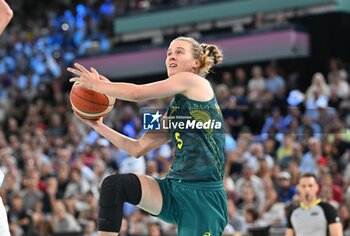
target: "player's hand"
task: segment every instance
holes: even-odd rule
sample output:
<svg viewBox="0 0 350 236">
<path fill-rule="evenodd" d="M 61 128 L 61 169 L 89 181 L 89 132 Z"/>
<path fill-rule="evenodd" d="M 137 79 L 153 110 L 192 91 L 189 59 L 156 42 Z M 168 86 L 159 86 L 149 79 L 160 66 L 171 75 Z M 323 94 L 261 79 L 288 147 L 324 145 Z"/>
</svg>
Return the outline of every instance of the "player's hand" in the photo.
<svg viewBox="0 0 350 236">
<path fill-rule="evenodd" d="M 103 117 L 102 117 L 97 120 L 92 120 L 86 119 L 80 116 L 74 108 L 72 107 L 73 110 L 76 117 L 80 120 L 94 129 L 95 129 L 103 124 Z"/>
<path fill-rule="evenodd" d="M 76 86 L 80 87 L 84 87 L 88 89 L 93 89 L 95 83 L 98 83 L 98 81 L 105 80 L 109 81 L 106 77 L 102 76 L 100 76 L 96 69 L 95 69 L 91 67 L 90 70 L 87 69 L 83 66 L 78 63 L 73 64 L 77 68 L 74 68 L 68 67 L 67 70 L 72 73 L 78 76 L 79 77 L 74 77 L 69 80 L 71 82 L 76 82 Z"/>
</svg>

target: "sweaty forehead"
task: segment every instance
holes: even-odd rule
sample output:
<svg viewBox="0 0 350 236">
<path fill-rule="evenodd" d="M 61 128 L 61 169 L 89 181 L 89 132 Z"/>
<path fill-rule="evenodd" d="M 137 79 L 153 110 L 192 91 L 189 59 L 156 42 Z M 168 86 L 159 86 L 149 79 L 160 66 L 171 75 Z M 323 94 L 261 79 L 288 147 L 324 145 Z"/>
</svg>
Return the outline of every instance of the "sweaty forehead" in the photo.
<svg viewBox="0 0 350 236">
<path fill-rule="evenodd" d="M 191 46 L 192 45 L 188 42 L 183 40 L 176 40 L 172 41 L 172 42 L 169 47 L 168 50 L 173 50 L 177 48 L 182 48 L 186 50 L 190 50 Z"/>
</svg>

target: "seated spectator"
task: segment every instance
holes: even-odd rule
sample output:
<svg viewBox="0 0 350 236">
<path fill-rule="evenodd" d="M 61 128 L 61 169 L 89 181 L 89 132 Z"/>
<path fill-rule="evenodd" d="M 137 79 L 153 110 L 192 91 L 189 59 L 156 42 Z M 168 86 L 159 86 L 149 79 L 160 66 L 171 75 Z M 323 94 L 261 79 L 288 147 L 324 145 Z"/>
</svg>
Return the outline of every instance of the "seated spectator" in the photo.
<svg viewBox="0 0 350 236">
<path fill-rule="evenodd" d="M 35 170 L 30 170 L 25 177 L 23 182 L 24 187 L 25 187 L 21 194 L 25 200 L 23 204 L 24 209 L 27 210 L 33 210 L 35 205 L 39 202 L 41 202 L 43 198 L 43 193 L 39 190 L 38 185 L 39 187 L 39 177 L 38 172 L 33 171 Z"/>
<path fill-rule="evenodd" d="M 65 204 L 61 201 L 57 201 L 51 219 L 51 223 L 52 229 L 54 233 L 64 233 L 81 232 L 81 227 L 78 222 L 74 217 L 74 216 L 67 212 Z"/>
<path fill-rule="evenodd" d="M 281 134 L 282 136 L 286 127 L 284 125 L 284 118 L 281 113 L 281 111 L 278 107 L 274 107 L 271 112 L 271 113 L 265 120 L 265 122 L 261 131 L 261 135 L 264 140 L 266 139 L 268 135 L 268 131 L 270 128 L 274 128 L 277 133 L 280 137 L 278 138 L 281 138 Z"/>
<path fill-rule="evenodd" d="M 266 200 L 264 205 L 261 211 L 261 221 L 268 225 L 278 224 L 282 224 L 285 218 L 285 214 L 284 209 L 285 205 L 283 202 L 279 201 L 277 191 L 276 191 L 272 181 L 271 178 L 267 178 L 264 180 L 264 184 L 266 195 Z"/>
<path fill-rule="evenodd" d="M 341 99 L 345 99 L 349 98 L 350 94 L 350 87 L 348 82 L 344 79 L 342 77 L 338 72 L 337 74 L 333 74 L 332 76 L 329 85 L 331 91 L 333 89 L 335 92 L 336 90 L 336 95 Z"/>
<path fill-rule="evenodd" d="M 241 109 L 239 108 L 237 98 L 234 96 L 230 96 L 227 100 L 225 104 L 225 108 L 222 109 L 222 113 L 225 121 L 230 129 L 230 133 L 236 136 L 240 131 L 240 129 L 244 123 L 244 115 Z"/>
<path fill-rule="evenodd" d="M 80 169 L 74 168 L 73 168 L 71 172 L 71 176 L 70 181 L 67 186 L 66 190 L 64 194 L 64 198 L 73 198 L 79 200 L 83 199 L 85 194 L 89 191 L 90 187 L 89 183 L 84 179 L 82 178 Z"/>
<path fill-rule="evenodd" d="M 303 155 L 302 159 L 300 163 L 300 172 L 303 173 L 308 173 L 306 172 L 314 173 L 317 177 L 319 174 L 319 169 L 318 165 L 319 161 L 322 157 L 321 148 L 321 143 L 319 139 L 315 137 L 311 137 L 310 139 L 309 137 L 309 146 L 308 144 L 309 151 Z"/>
<path fill-rule="evenodd" d="M 333 177 L 330 172 L 326 172 L 322 174 L 320 182 L 320 191 L 321 193 L 323 188 L 327 188 L 327 190 L 331 192 L 331 199 L 329 200 L 334 200 L 339 204 L 343 202 L 343 192 L 342 188 L 333 182 Z M 328 195 L 325 196 L 328 197 Z"/>
<path fill-rule="evenodd" d="M 237 210 L 234 200 L 235 199 L 229 198 L 227 199 L 228 209 L 228 224 L 229 224 L 233 227 L 235 231 L 240 232 L 242 232 L 243 229 L 244 219 L 242 214 L 241 216 Z"/>
<path fill-rule="evenodd" d="M 349 208 L 347 204 L 340 204 L 339 208 L 338 209 L 338 214 L 343 227 L 343 231 L 349 231 L 350 216 L 350 212 Z"/>
<path fill-rule="evenodd" d="M 262 98 L 264 94 L 266 86 L 265 85 L 266 82 L 264 77 L 263 76 L 262 70 L 260 66 L 254 66 L 251 71 L 252 77 L 249 81 L 248 84 L 248 100 L 251 102 L 253 102 Z"/>
<path fill-rule="evenodd" d="M 327 186 L 326 186 L 322 188 L 319 194 L 320 199 L 325 202 L 327 202 L 332 205 L 335 209 L 338 209 L 339 205 L 340 204 L 336 201 L 334 199 L 333 193 L 331 188 Z"/>
<path fill-rule="evenodd" d="M 151 236 L 159 236 L 163 235 L 162 232 L 160 224 L 156 222 L 151 222 L 147 224 L 148 231 L 148 235 Z"/>
<path fill-rule="evenodd" d="M 236 189 L 238 195 L 242 200 L 244 196 L 243 191 L 244 189 L 249 187 L 253 189 L 252 195 L 257 197 L 256 198 L 257 202 L 255 203 L 259 204 L 259 207 L 263 205 L 265 201 L 265 197 L 264 186 L 262 180 L 257 176 L 255 174 L 254 168 L 251 163 L 245 163 L 243 167 L 243 177 L 239 178 L 236 183 L 237 188 Z M 248 188 L 248 194 L 250 190 Z"/>
<path fill-rule="evenodd" d="M 319 119 L 319 115 L 317 109 L 320 104 L 328 104 L 328 99 L 330 92 L 329 86 L 326 83 L 323 74 L 322 74 L 318 72 L 314 74 L 311 85 L 308 88 L 306 92 L 305 105 L 306 110 L 305 115 L 310 116 L 311 120 L 315 121 Z"/>
<path fill-rule="evenodd" d="M 23 203 L 23 199 L 19 193 L 15 193 L 12 198 L 11 201 L 11 207 L 8 213 L 8 218 L 10 230 L 11 234 L 17 235 L 21 235 L 24 234 L 24 235 L 29 232 L 31 222 L 30 211 L 25 209 Z"/>
<path fill-rule="evenodd" d="M 339 58 L 331 58 L 329 61 L 329 71 L 327 77 L 328 82 L 332 81 L 334 75 L 338 75 L 340 76 L 342 80 L 346 81 L 346 80 L 350 78 L 348 78 L 348 74 L 346 70 L 345 71 L 344 66 L 342 62 Z"/>
<path fill-rule="evenodd" d="M 84 233 L 83 236 L 97 236 L 96 228 L 96 224 L 95 221 L 91 220 L 88 220 L 88 221 L 84 229 Z"/>
<path fill-rule="evenodd" d="M 296 186 L 293 186 L 291 182 L 291 176 L 288 172 L 284 171 L 278 175 L 278 197 L 280 201 L 284 203 L 288 203 L 291 202 L 295 195 L 297 190 L 296 191 Z"/>
<path fill-rule="evenodd" d="M 284 78 L 279 75 L 277 70 L 276 66 L 272 65 L 269 65 L 266 69 L 267 78 L 266 83 L 266 88 L 267 92 L 271 93 L 272 97 L 279 98 L 284 98 L 285 94 L 285 82 Z"/>
<path fill-rule="evenodd" d="M 283 169 L 287 168 L 288 165 L 290 160 L 292 159 L 293 148 L 293 139 L 292 135 L 288 134 L 287 133 L 284 137 L 283 141 L 281 145 L 277 150 L 277 159 L 279 163 L 282 167 Z"/>
<path fill-rule="evenodd" d="M 293 186 L 297 186 L 299 179 L 299 178 L 301 174 L 299 168 L 299 161 L 296 160 L 300 160 L 302 156 L 302 152 L 300 152 L 300 159 L 298 158 L 292 159 L 289 163 L 288 167 L 287 172 L 290 173 L 291 177 L 291 185 Z M 301 145 L 298 143 L 294 143 L 296 144 L 293 146 L 298 146 L 297 147 L 297 149 L 301 148 Z M 293 147 L 293 153 L 295 149 L 295 148 L 296 147 Z M 297 152 L 299 152 L 298 150 Z"/>
</svg>

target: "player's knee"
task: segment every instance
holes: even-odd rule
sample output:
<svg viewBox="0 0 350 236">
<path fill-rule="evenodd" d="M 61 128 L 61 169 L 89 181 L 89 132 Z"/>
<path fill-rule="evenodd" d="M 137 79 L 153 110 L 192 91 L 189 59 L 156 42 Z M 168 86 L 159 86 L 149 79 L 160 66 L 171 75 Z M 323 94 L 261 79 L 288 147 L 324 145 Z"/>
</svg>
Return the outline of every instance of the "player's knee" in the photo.
<svg viewBox="0 0 350 236">
<path fill-rule="evenodd" d="M 114 174 L 105 178 L 102 183 L 101 187 L 100 200 L 99 202 L 101 207 L 110 207 L 122 204 L 125 202 L 129 202 L 136 205 L 140 202 L 141 198 L 141 185 L 139 180 L 137 176 L 133 174 Z"/>
<path fill-rule="evenodd" d="M 115 174 L 109 176 L 104 179 L 101 186 L 101 190 L 99 203 L 101 207 L 111 207 L 116 205 L 118 201 L 120 201 L 124 202 L 125 200 L 123 199 L 122 182 L 121 178 L 119 174 Z"/>
</svg>

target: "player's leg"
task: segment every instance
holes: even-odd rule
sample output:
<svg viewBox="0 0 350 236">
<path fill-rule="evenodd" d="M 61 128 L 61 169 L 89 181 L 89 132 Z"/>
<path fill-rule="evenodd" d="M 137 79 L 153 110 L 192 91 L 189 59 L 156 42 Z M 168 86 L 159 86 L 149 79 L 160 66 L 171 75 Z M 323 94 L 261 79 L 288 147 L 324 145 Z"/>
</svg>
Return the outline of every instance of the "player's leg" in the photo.
<svg viewBox="0 0 350 236">
<path fill-rule="evenodd" d="M 100 205 L 100 209 L 98 221 L 99 230 L 98 233 L 99 236 L 117 236 L 121 226 L 123 214 L 123 208 L 124 202 L 128 202 L 132 204 L 136 205 L 152 214 L 159 214 L 162 207 L 162 195 L 157 181 L 150 177 L 141 175 L 137 176 L 133 174 L 116 174 L 106 177 L 101 186 Z"/>
<path fill-rule="evenodd" d="M 185 236 L 189 235 L 198 236 L 221 236 L 227 223 L 227 207 L 225 190 L 217 185 L 209 183 L 206 183 L 202 186 L 199 185 L 195 186 L 185 186 L 180 183 L 176 193 L 177 200 L 183 205 L 183 209 L 180 214 L 178 228 L 178 236 Z"/>
<path fill-rule="evenodd" d="M 158 182 L 153 178 L 149 176 L 142 175 L 138 175 L 138 177 L 141 183 L 142 191 L 142 196 L 139 204 L 138 205 L 140 208 L 152 214 L 153 215 L 157 215 L 161 212 L 162 208 L 163 200 L 161 191 Z"/>
</svg>

